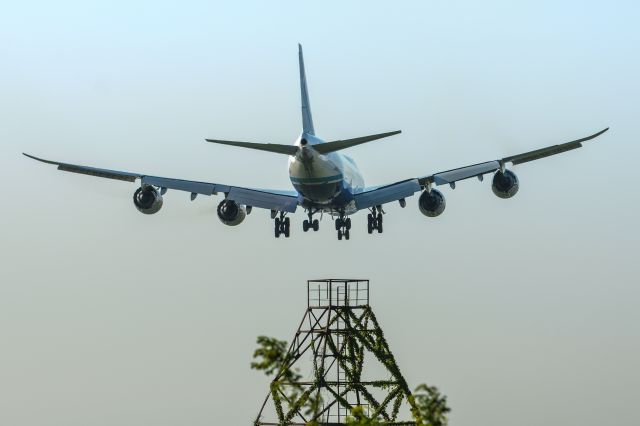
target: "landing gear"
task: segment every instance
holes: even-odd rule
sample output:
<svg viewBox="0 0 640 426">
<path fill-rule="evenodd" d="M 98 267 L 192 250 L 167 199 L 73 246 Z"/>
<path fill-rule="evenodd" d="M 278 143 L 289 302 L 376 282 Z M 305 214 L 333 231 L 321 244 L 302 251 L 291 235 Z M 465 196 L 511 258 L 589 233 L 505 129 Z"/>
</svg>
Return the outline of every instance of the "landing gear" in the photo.
<svg viewBox="0 0 640 426">
<path fill-rule="evenodd" d="M 367 215 L 368 221 L 367 229 L 369 234 L 372 234 L 374 230 L 378 230 L 378 234 L 383 232 L 383 217 L 382 213 L 377 210 L 379 209 L 375 207 L 371 209 L 371 213 Z"/>
<path fill-rule="evenodd" d="M 303 231 L 306 232 L 310 229 L 313 229 L 314 232 L 317 232 L 319 229 L 319 222 L 317 219 L 313 220 L 312 219 L 313 212 L 309 211 L 308 214 L 308 219 L 303 220 Z"/>
<path fill-rule="evenodd" d="M 335 220 L 335 227 L 337 231 L 338 240 L 342 240 L 343 236 L 347 241 L 350 238 L 351 220 L 350 218 L 345 218 L 344 213 L 341 213 L 339 218 Z"/>
<path fill-rule="evenodd" d="M 306 232 L 311 229 L 315 232 L 319 230 L 319 222 L 317 219 L 310 221 L 305 219 L 303 222 L 303 231 Z"/>
<path fill-rule="evenodd" d="M 279 217 L 276 217 L 274 222 L 275 224 L 275 229 L 274 233 L 276 238 L 279 238 L 283 233 L 286 238 L 289 238 L 290 234 L 290 218 L 286 217 L 284 212 L 280 212 Z"/>
</svg>

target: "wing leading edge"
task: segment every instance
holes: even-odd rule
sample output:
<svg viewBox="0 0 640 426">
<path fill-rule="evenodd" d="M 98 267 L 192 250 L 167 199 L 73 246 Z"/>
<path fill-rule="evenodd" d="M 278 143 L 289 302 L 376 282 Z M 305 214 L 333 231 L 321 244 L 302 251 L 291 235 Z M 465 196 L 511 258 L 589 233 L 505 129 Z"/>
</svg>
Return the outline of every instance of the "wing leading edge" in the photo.
<svg viewBox="0 0 640 426">
<path fill-rule="evenodd" d="M 451 184 L 457 181 L 481 176 L 487 173 L 493 172 L 503 167 L 508 163 L 515 165 L 539 159 L 558 154 L 582 147 L 582 142 L 588 141 L 597 137 L 609 130 L 608 127 L 600 131 L 589 136 L 572 141 L 514 155 L 497 160 L 459 168 L 419 178 L 419 182 L 424 186 L 433 183 L 437 185 L 447 184 Z"/>
<path fill-rule="evenodd" d="M 500 159 L 449 170 L 422 177 L 407 180 L 380 187 L 366 189 L 361 193 L 355 195 L 356 207 L 362 209 L 389 202 L 401 200 L 433 184 L 438 185 L 448 184 L 452 186 L 458 181 L 476 177 L 480 179 L 487 173 L 492 173 L 502 168 L 508 163 L 515 165 L 524 163 L 558 154 L 582 147 L 582 143 L 594 139 L 609 130 L 608 127 L 589 136 L 572 141 L 506 157 Z"/>
<path fill-rule="evenodd" d="M 224 192 L 226 198 L 243 205 L 279 211 L 295 213 L 298 203 L 297 194 L 292 191 L 281 191 L 261 189 L 255 189 L 229 185 L 152 176 L 136 173 L 105 169 L 59 162 L 44 159 L 24 153 L 25 156 L 44 163 L 56 165 L 59 170 L 105 178 L 133 182 L 140 178 L 142 185 L 150 185 L 165 189 L 172 189 L 192 193 L 192 200 L 197 194 L 209 196 Z"/>
</svg>

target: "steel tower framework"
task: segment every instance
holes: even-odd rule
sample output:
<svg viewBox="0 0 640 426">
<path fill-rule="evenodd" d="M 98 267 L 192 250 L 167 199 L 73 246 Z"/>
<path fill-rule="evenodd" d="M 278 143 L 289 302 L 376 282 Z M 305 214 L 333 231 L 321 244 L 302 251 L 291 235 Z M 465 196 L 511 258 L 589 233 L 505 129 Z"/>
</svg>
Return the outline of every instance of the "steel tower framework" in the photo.
<svg viewBox="0 0 640 426">
<path fill-rule="evenodd" d="M 282 367 L 271 383 L 269 391 L 254 423 L 255 426 L 280 425 L 342 425 L 354 407 L 360 406 L 366 415 L 383 421 L 388 425 L 423 425 L 419 412 L 407 383 L 403 377 L 376 318 L 369 304 L 369 281 L 353 279 L 324 279 L 307 281 L 307 309 L 290 345 Z M 369 364 L 378 364 L 374 368 L 376 380 L 371 380 L 363 371 L 366 359 L 369 372 Z M 399 420 L 403 415 L 410 416 L 412 420 Z"/>
</svg>

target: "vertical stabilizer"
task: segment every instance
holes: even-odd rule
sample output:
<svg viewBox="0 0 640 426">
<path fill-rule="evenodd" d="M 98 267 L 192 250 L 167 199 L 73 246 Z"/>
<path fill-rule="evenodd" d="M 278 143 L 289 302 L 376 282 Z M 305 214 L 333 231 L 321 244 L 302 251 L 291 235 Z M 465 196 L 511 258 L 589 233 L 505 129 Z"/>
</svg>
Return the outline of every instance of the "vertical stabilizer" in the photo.
<svg viewBox="0 0 640 426">
<path fill-rule="evenodd" d="M 300 75 L 301 97 L 302 122 L 303 124 L 303 132 L 308 134 L 315 135 L 309 99 L 304 63 L 302 47 L 299 43 L 299 63 Z"/>
</svg>

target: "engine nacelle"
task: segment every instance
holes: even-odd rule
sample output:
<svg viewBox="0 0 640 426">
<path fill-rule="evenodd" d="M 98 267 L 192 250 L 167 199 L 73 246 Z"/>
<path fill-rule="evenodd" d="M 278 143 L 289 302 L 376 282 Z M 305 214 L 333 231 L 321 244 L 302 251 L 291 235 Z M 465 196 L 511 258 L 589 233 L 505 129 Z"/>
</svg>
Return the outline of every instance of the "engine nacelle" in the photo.
<svg viewBox="0 0 640 426">
<path fill-rule="evenodd" d="M 154 186 L 142 186 L 136 190 L 133 196 L 133 200 L 134 204 L 139 211 L 144 214 L 153 214 L 158 212 L 161 208 L 163 204 L 163 200 L 162 196 Z"/>
<path fill-rule="evenodd" d="M 234 201 L 225 199 L 218 204 L 217 210 L 217 214 L 221 222 L 229 226 L 234 226 L 238 225 L 243 222 L 247 214 L 245 206 L 240 205 Z"/>
<path fill-rule="evenodd" d="M 441 192 L 435 189 L 431 189 L 430 191 L 425 191 L 420 195 L 419 200 L 419 208 L 422 214 L 429 217 L 435 217 L 440 215 L 444 211 L 446 206 L 446 202 L 445 198 Z"/>
<path fill-rule="evenodd" d="M 495 195 L 501 198 L 505 199 L 513 197 L 518 191 L 519 187 L 519 182 L 517 176 L 512 171 L 508 170 L 503 171 L 499 170 L 494 174 L 492 185 L 492 189 Z"/>
</svg>

